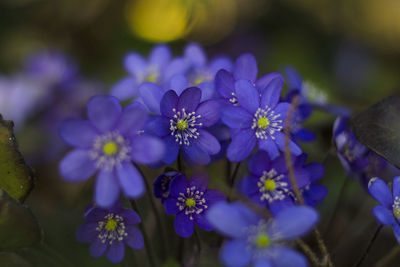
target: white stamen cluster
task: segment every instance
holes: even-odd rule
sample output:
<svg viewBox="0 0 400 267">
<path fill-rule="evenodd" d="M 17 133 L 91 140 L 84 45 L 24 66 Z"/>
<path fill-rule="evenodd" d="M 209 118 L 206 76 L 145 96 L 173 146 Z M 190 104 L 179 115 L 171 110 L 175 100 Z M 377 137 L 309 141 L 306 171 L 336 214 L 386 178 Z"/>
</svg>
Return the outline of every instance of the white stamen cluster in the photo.
<svg viewBox="0 0 400 267">
<path fill-rule="evenodd" d="M 131 150 L 130 144 L 129 140 L 127 140 L 120 134 L 116 131 L 97 137 L 95 140 L 91 152 L 90 150 L 90 155 L 93 160 L 95 160 L 96 167 L 100 169 L 108 170 L 112 170 L 116 166 L 120 166 L 122 162 L 130 159 L 129 154 Z M 103 149 L 106 144 L 112 142 L 117 146 L 117 152 L 111 155 L 104 153 Z"/>
<path fill-rule="evenodd" d="M 281 115 L 282 114 L 275 114 L 275 111 L 268 107 L 264 109 L 258 108 L 255 114 L 254 113 L 253 123 L 251 129 L 256 129 L 256 133 L 255 134 L 258 139 L 263 139 L 267 140 L 268 136 L 272 138 L 273 140 L 275 139 L 274 134 L 276 132 L 281 131 L 283 127 L 282 125 L 283 121 L 278 119 Z M 268 122 L 268 127 L 266 128 L 259 127 L 258 123 L 260 118 L 267 118 L 269 123 Z"/>
<path fill-rule="evenodd" d="M 289 189 L 289 184 L 284 181 L 280 181 L 284 178 L 283 174 L 278 175 L 277 171 L 274 169 L 269 170 L 271 171 L 263 171 L 263 175 L 262 175 L 257 183 L 258 187 L 259 187 L 259 191 L 261 194 L 260 200 L 263 201 L 267 201 L 270 203 L 276 200 L 284 200 L 290 190 Z M 273 190 L 267 190 L 265 186 L 265 182 L 268 180 L 272 180 L 276 184 L 276 188 Z"/>
<path fill-rule="evenodd" d="M 100 232 L 99 233 L 97 237 L 101 240 L 102 244 L 107 242 L 110 246 L 114 241 L 123 241 L 123 240 L 128 234 L 125 230 L 124 218 L 116 214 L 110 213 L 104 217 L 104 220 L 98 222 L 98 226 L 96 227 L 96 231 Z M 111 230 L 106 229 L 107 224 L 110 220 L 114 220 L 116 223 L 115 229 Z"/>
<path fill-rule="evenodd" d="M 393 211 L 394 216 L 398 219 L 400 219 L 400 200 L 399 196 L 395 196 L 395 197 L 394 201 L 392 205 Z"/>
<path fill-rule="evenodd" d="M 317 86 L 311 82 L 307 81 L 302 83 L 302 92 L 306 99 L 310 102 L 321 104 L 326 104 L 328 99 L 327 95 L 324 92 L 317 88 Z"/>
<path fill-rule="evenodd" d="M 202 117 L 194 112 L 187 113 L 183 107 L 181 111 L 177 111 L 174 107 L 173 112 L 175 113 L 172 119 L 170 119 L 170 125 L 171 135 L 175 137 L 175 141 L 181 145 L 190 145 L 190 139 L 198 139 L 199 133 L 197 127 L 201 127 L 202 123 L 195 121 Z M 185 123 L 187 127 L 183 128 L 178 125 L 181 123 Z"/>
<path fill-rule="evenodd" d="M 273 226 L 270 221 L 266 222 L 265 220 L 260 220 L 258 223 L 250 226 L 245 230 L 245 235 L 247 238 L 246 242 L 247 244 L 246 249 L 250 251 L 252 251 L 253 258 L 256 259 L 268 256 L 270 256 L 271 251 L 267 248 L 265 248 L 257 246 L 257 239 L 260 235 L 264 235 L 263 234 L 268 236 L 271 243 L 270 246 L 278 243 L 280 243 L 276 240 L 279 239 L 279 233 L 272 231 L 271 230 L 271 226 Z M 267 234 L 267 231 L 268 228 L 270 228 L 268 232 Z"/>
<path fill-rule="evenodd" d="M 231 94 L 232 96 L 233 97 L 229 98 L 229 102 L 230 102 L 235 106 L 239 106 L 239 104 L 235 93 L 233 91 Z"/>
<path fill-rule="evenodd" d="M 204 197 L 204 192 L 201 191 L 196 188 L 196 186 L 191 186 L 193 187 L 187 188 L 185 193 L 179 193 L 180 197 L 178 197 L 178 201 L 176 204 L 179 208 L 180 212 L 184 210 L 186 216 L 187 215 L 188 215 L 190 220 L 194 220 L 193 215 L 195 214 L 199 214 L 201 213 L 208 208 L 208 205 L 206 205 L 206 200 Z M 194 201 L 194 205 L 192 206 L 188 206 L 187 204 L 187 200 L 190 199 Z"/>
</svg>

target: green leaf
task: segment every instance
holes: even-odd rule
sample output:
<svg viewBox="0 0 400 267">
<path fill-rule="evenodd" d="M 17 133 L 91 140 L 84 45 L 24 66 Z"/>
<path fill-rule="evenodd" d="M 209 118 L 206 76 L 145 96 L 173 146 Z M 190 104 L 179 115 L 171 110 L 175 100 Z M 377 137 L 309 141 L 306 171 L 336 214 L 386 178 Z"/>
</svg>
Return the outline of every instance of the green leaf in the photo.
<svg viewBox="0 0 400 267">
<path fill-rule="evenodd" d="M 353 131 L 358 141 L 375 152 L 383 157 L 388 161 L 399 168 L 400 168 L 400 95 L 396 95 L 385 98 L 354 117 L 351 121 Z"/>
<path fill-rule="evenodd" d="M 29 209 L 24 205 L 17 202 L 9 196 L 8 196 L 6 192 L 0 189 L 0 250 L 5 249 L 16 249 L 30 246 L 40 241 L 41 237 L 41 231 L 35 218 Z"/>
<path fill-rule="evenodd" d="M 2 266 L 13 267 L 33 267 L 32 265 L 20 256 L 18 254 L 10 252 L 0 252 L 0 264 L 1 262 Z"/>
<path fill-rule="evenodd" d="M 33 187 L 34 179 L 33 173 L 29 166 L 25 162 L 21 154 L 18 150 L 17 142 L 13 133 L 13 122 L 4 120 L 0 114 L 0 189 L 4 190 L 12 197 L 20 202 L 23 202 Z"/>
</svg>

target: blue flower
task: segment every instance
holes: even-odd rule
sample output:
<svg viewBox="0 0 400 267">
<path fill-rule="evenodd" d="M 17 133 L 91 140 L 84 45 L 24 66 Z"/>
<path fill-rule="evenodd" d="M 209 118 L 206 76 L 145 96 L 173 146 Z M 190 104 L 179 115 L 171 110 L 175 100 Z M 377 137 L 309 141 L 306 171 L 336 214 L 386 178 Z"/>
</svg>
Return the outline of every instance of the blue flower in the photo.
<svg viewBox="0 0 400 267">
<path fill-rule="evenodd" d="M 136 198 L 141 196 L 145 189 L 142 176 L 131 161 L 142 164 L 151 164 L 160 160 L 164 154 L 164 145 L 158 138 L 150 136 L 139 134 L 147 119 L 147 112 L 141 104 L 135 103 L 129 105 L 122 110 L 119 102 L 115 97 L 103 95 L 94 96 L 88 103 L 87 110 L 89 120 L 81 120 L 73 119 L 63 122 L 60 128 L 60 134 L 64 141 L 75 149 L 64 157 L 60 164 L 59 169 L 63 178 L 71 182 L 78 182 L 86 180 L 94 174 L 98 173 L 95 187 L 95 203 L 102 207 L 108 207 L 115 203 L 121 189 L 128 198 Z"/>
<path fill-rule="evenodd" d="M 162 203 L 169 197 L 170 191 L 170 185 L 174 178 L 181 174 L 175 171 L 169 171 L 158 176 L 155 180 L 153 184 L 153 191 L 156 198 L 161 198 Z"/>
<path fill-rule="evenodd" d="M 278 213 L 274 218 L 268 221 L 265 220 L 244 205 L 238 202 L 232 203 L 218 202 L 208 211 L 207 218 L 210 224 L 214 226 L 217 231 L 230 239 L 223 244 L 220 253 L 220 259 L 223 264 L 227 266 L 238 267 L 250 266 L 259 267 L 263 266 L 280 267 L 293 266 L 300 267 L 307 266 L 307 262 L 303 255 L 293 250 L 287 246 L 287 241 L 293 240 L 306 234 L 315 225 L 318 220 L 318 214 L 314 209 L 304 206 L 287 208 Z"/>
<path fill-rule="evenodd" d="M 125 69 L 129 74 L 129 76 L 122 79 L 111 89 L 111 94 L 115 96 L 121 100 L 125 100 L 139 96 L 138 95 L 138 87 L 145 82 L 150 82 L 162 86 L 170 81 L 168 80 L 175 74 L 182 73 L 186 69 L 186 65 L 183 59 L 177 59 L 171 60 L 171 52 L 168 46 L 164 45 L 156 45 L 150 53 L 148 61 L 139 54 L 135 52 L 131 52 L 126 55 L 124 59 L 124 65 Z"/>
<path fill-rule="evenodd" d="M 155 116 L 151 122 L 147 125 L 147 130 L 160 136 L 163 140 L 166 146 L 167 153 L 163 159 L 163 163 L 170 164 L 177 159 L 180 149 L 185 157 L 197 164 L 204 165 L 210 163 L 210 156 L 218 153 L 220 149 L 220 145 L 217 139 L 204 128 L 209 127 L 215 124 L 219 119 L 219 115 L 220 111 L 218 102 L 214 100 L 200 101 L 201 97 L 201 90 L 195 87 L 191 87 L 184 90 L 179 97 L 174 90 L 167 91 L 162 98 L 160 106 L 160 116 Z"/>
<path fill-rule="evenodd" d="M 393 177 L 392 192 L 383 180 L 379 178 L 373 178 L 369 180 L 368 187 L 369 193 L 381 204 L 374 207 L 372 212 L 376 219 L 383 225 L 391 225 L 393 228 L 394 234 L 399 244 L 400 242 L 400 176 Z"/>
<path fill-rule="evenodd" d="M 191 177 L 189 182 L 184 175 L 179 175 L 175 177 L 170 186 L 170 196 L 165 200 L 164 205 L 165 209 L 168 214 L 176 215 L 174 225 L 176 233 L 183 237 L 189 237 L 192 235 L 194 228 L 194 223 L 204 230 L 209 231 L 213 230 L 213 226 L 208 223 L 206 216 L 209 208 L 219 201 L 225 200 L 224 194 L 218 190 L 212 189 L 207 189 L 209 178 L 206 174 L 196 174 Z"/>
<path fill-rule="evenodd" d="M 125 252 L 125 245 L 138 250 L 142 249 L 144 245 L 144 240 L 141 231 L 133 224 L 139 224 L 141 220 L 138 214 L 132 210 L 122 208 L 122 204 L 118 201 L 111 208 L 104 209 L 91 206 L 85 214 L 85 223 L 81 225 L 77 231 L 76 236 L 78 242 L 86 243 L 90 243 L 90 255 L 95 258 L 100 257 L 105 255 L 110 262 L 118 263 L 123 260 Z"/>
<path fill-rule="evenodd" d="M 282 154 L 274 160 L 270 161 L 268 154 L 264 151 L 259 151 L 251 157 L 248 163 L 250 174 L 240 181 L 239 185 L 242 192 L 252 200 L 262 206 L 266 206 L 275 214 L 283 208 L 289 206 L 293 206 L 296 200 L 288 175 L 288 171 L 284 155 Z M 302 155 L 293 159 L 293 166 L 298 187 L 304 194 L 309 195 L 310 202 L 316 203 L 320 200 L 321 194 L 324 198 L 327 189 L 318 186 L 309 191 L 314 181 L 320 179 L 324 173 L 323 164 L 315 163 L 304 165 L 307 157 L 304 153 Z"/>
<path fill-rule="evenodd" d="M 232 104 L 237 104 L 237 99 L 236 95 L 235 82 L 239 80 L 246 80 L 255 85 L 255 86 L 260 93 L 264 92 L 263 91 L 271 81 L 277 78 L 283 82 L 283 78 L 281 74 L 275 72 L 269 73 L 257 79 L 257 74 L 258 72 L 257 63 L 255 58 L 252 54 L 246 53 L 238 57 L 233 68 L 233 73 L 229 72 L 229 69 L 224 69 L 219 70 L 215 77 L 215 83 L 216 89 L 222 98 L 223 98 Z"/>
<path fill-rule="evenodd" d="M 267 86 L 264 90 L 260 99 L 260 94 L 253 84 L 247 80 L 240 80 L 235 83 L 235 87 L 236 97 L 238 105 L 228 105 L 223 108 L 221 119 L 223 123 L 232 129 L 232 141 L 229 146 L 227 152 L 227 156 L 230 161 L 237 162 L 244 160 L 258 144 L 259 149 L 267 151 L 271 159 L 273 159 L 279 156 L 279 150 L 284 152 L 284 135 L 283 130 L 286 117 L 290 107 L 290 103 L 279 102 L 283 81 L 279 78 L 274 78 Z M 293 141 L 289 140 L 289 149 L 295 155 L 301 155 L 301 149 Z"/>
</svg>

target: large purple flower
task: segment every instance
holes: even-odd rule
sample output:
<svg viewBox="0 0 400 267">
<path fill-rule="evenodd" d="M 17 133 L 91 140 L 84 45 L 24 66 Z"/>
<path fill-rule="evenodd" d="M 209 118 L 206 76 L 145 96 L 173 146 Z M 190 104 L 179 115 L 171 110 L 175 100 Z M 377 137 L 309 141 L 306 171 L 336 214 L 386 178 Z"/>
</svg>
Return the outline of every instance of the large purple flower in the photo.
<svg viewBox="0 0 400 267">
<path fill-rule="evenodd" d="M 223 245 L 220 251 L 220 259 L 223 264 L 230 267 L 239 267 L 250 266 L 259 267 L 263 266 L 268 267 L 285 267 L 290 266 L 303 267 L 307 267 L 307 262 L 304 256 L 287 246 L 287 242 L 295 239 L 306 234 L 315 225 L 318 220 L 318 214 L 314 209 L 304 206 L 287 208 L 278 213 L 274 218 L 267 221 L 244 205 L 238 202 L 231 203 L 223 202 L 219 202 L 209 209 L 207 216 L 209 223 L 215 227 L 217 231 L 229 238 Z"/>
<path fill-rule="evenodd" d="M 288 170 L 286 165 L 285 158 L 283 154 L 274 160 L 271 161 L 267 153 L 263 151 L 259 151 L 249 159 L 248 165 L 250 172 L 239 184 L 241 191 L 253 201 L 263 206 L 269 207 L 272 212 L 275 213 L 284 207 L 294 205 L 295 201 L 296 201 L 289 178 Z M 316 163 L 305 165 L 306 156 L 304 155 L 293 159 L 293 166 L 297 184 L 300 190 L 305 190 L 307 186 L 311 185 L 312 179 L 316 180 L 324 175 L 324 169 L 322 164 Z M 319 195 L 319 189 L 314 193 Z"/>
<path fill-rule="evenodd" d="M 176 215 L 174 226 L 177 234 L 183 237 L 188 237 L 192 235 L 194 228 L 194 224 L 196 224 L 203 229 L 210 232 L 213 228 L 213 226 L 209 224 L 205 216 L 206 216 L 208 209 L 213 206 L 216 202 L 225 200 L 225 197 L 223 193 L 214 189 L 206 189 L 210 178 L 206 175 L 194 174 L 191 178 L 189 182 L 184 175 L 179 175 L 171 182 L 170 189 L 170 194 L 164 203 L 165 209 L 167 213 Z"/>
<path fill-rule="evenodd" d="M 383 180 L 376 177 L 369 180 L 368 187 L 369 193 L 381 204 L 376 206 L 375 206 L 372 211 L 377 220 L 383 225 L 391 225 L 398 243 L 400 243 L 400 176 L 393 177 L 392 192 Z"/>
<path fill-rule="evenodd" d="M 283 80 L 279 78 L 274 78 L 266 87 L 261 96 L 255 86 L 249 80 L 240 80 L 235 83 L 235 88 L 237 103 L 236 105 L 228 105 L 223 108 L 221 120 L 232 129 L 232 141 L 227 150 L 227 156 L 230 161 L 237 162 L 246 159 L 256 146 L 258 144 L 259 149 L 267 151 L 271 159 L 273 159 L 279 156 L 279 150 L 284 151 L 284 136 L 283 129 L 286 117 L 290 107 L 289 103 L 279 102 L 281 92 L 283 84 Z M 289 149 L 295 155 L 301 154 L 301 149 L 293 141 L 289 140 Z"/>
<path fill-rule="evenodd" d="M 78 228 L 76 235 L 78 242 L 87 243 L 91 243 L 90 248 L 90 255 L 95 258 L 100 257 L 105 255 L 110 262 L 118 263 L 123 260 L 125 252 L 125 245 L 138 250 L 142 249 L 144 245 L 144 240 L 141 231 L 133 224 L 139 224 L 141 220 L 138 214 L 132 210 L 122 208 L 121 202 L 118 201 L 115 205 L 107 209 L 98 208 L 91 206 L 85 214 L 85 220 L 87 221 Z"/>
<path fill-rule="evenodd" d="M 149 124 L 147 129 L 161 137 L 166 145 L 167 152 L 163 160 L 164 163 L 169 164 L 173 163 L 177 158 L 180 150 L 182 151 L 184 156 L 189 158 L 193 162 L 197 164 L 204 165 L 210 163 L 210 156 L 218 153 L 220 149 L 220 145 L 217 139 L 204 128 L 214 125 L 218 120 L 220 112 L 218 102 L 214 100 L 208 100 L 200 103 L 201 95 L 201 90 L 195 87 L 184 89 L 179 98 L 175 91 L 171 90 L 165 93 L 161 101 L 160 108 L 161 116 L 156 116 Z"/>
<path fill-rule="evenodd" d="M 92 98 L 88 103 L 88 114 L 89 120 L 68 120 L 62 123 L 60 130 L 60 134 L 64 141 L 76 149 L 66 155 L 60 164 L 59 169 L 62 177 L 68 181 L 75 182 L 83 181 L 98 172 L 95 191 L 95 203 L 102 207 L 110 207 L 117 199 L 121 189 L 128 198 L 136 198 L 141 196 L 145 190 L 142 176 L 131 161 L 143 164 L 151 164 L 160 160 L 164 154 L 164 145 L 158 138 L 150 136 L 139 134 L 147 119 L 147 111 L 140 103 L 133 103 L 122 110 L 119 102 L 114 96 L 99 95 Z"/>
</svg>

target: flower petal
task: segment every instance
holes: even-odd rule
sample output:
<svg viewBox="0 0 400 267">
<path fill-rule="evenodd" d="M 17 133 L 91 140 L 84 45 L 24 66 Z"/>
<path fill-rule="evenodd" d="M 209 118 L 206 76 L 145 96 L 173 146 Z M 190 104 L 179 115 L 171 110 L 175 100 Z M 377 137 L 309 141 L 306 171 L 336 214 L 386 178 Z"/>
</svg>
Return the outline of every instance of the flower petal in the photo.
<svg viewBox="0 0 400 267">
<path fill-rule="evenodd" d="M 261 107 L 266 108 L 270 108 L 274 109 L 277 104 L 279 101 L 283 85 L 283 78 L 279 77 L 273 80 L 268 84 L 263 93 L 261 99 Z"/>
<path fill-rule="evenodd" d="M 209 68 L 210 72 L 214 75 L 220 70 L 223 69 L 227 71 L 231 71 L 232 67 L 232 62 L 229 58 L 224 56 L 220 56 L 212 60 L 209 64 Z"/>
<path fill-rule="evenodd" d="M 180 197 L 180 193 L 186 192 L 186 190 L 189 186 L 189 183 L 185 176 L 180 174 L 173 179 L 170 185 L 170 195 L 174 197 Z"/>
<path fill-rule="evenodd" d="M 93 222 L 89 223 L 85 223 L 81 225 L 78 229 L 76 233 L 76 237 L 77 241 L 83 243 L 87 243 L 92 242 L 96 237 L 97 239 L 98 232 L 96 229 L 98 226 L 98 222 Z"/>
<path fill-rule="evenodd" d="M 280 150 L 283 152 L 285 151 L 285 135 L 281 132 L 275 132 L 274 137 L 275 135 L 275 142 Z M 295 143 L 291 140 L 289 140 L 288 145 L 289 150 L 295 155 L 297 156 L 301 154 L 302 152 L 301 148 Z"/>
<path fill-rule="evenodd" d="M 274 246 L 270 248 L 269 249 L 270 255 L 272 255 L 272 258 L 273 266 L 282 267 L 290 267 L 294 266 L 299 267 L 307 267 L 307 262 L 304 256 L 296 251 L 292 250 L 292 249 L 285 246 Z"/>
<path fill-rule="evenodd" d="M 144 165 L 155 163 L 161 160 L 164 156 L 165 150 L 165 146 L 163 142 L 159 138 L 151 136 L 143 135 L 138 135 L 133 137 L 131 141 L 131 147 L 132 149 L 130 155 L 133 161 L 142 164 L 146 164 Z"/>
<path fill-rule="evenodd" d="M 177 74 L 173 76 L 172 77 L 169 82 L 169 84 L 167 87 L 167 89 L 171 89 L 176 92 L 177 95 L 180 95 L 183 91 L 184 89 L 188 88 L 188 81 L 185 75 L 181 74 Z"/>
<path fill-rule="evenodd" d="M 179 143 L 175 141 L 175 137 L 171 135 L 169 135 L 164 138 L 163 139 L 163 140 L 165 144 L 165 149 L 166 153 L 164 155 L 163 162 L 167 164 L 171 164 L 177 159 L 180 147 Z"/>
<path fill-rule="evenodd" d="M 306 169 L 309 173 L 311 182 L 314 182 L 322 178 L 325 172 L 325 170 L 324 166 L 320 163 L 314 162 L 316 163 L 311 163 L 306 165 L 305 167 Z"/>
<path fill-rule="evenodd" d="M 168 46 L 163 44 L 162 45 L 158 45 L 153 48 L 149 56 L 149 62 L 150 64 L 158 67 L 160 72 L 161 70 L 162 72 L 161 68 L 165 67 L 169 62 L 171 58 L 171 52 Z"/>
<path fill-rule="evenodd" d="M 392 193 L 393 191 L 393 197 L 397 197 L 396 196 L 400 197 L 400 176 L 397 176 L 393 178 L 393 188 Z"/>
<path fill-rule="evenodd" d="M 201 103 L 196 110 L 196 114 L 201 116 L 198 120 L 199 124 L 201 122 L 203 127 L 208 127 L 213 125 L 219 120 L 220 116 L 220 106 L 218 102 L 214 100 L 208 100 Z"/>
<path fill-rule="evenodd" d="M 120 215 L 120 216 L 124 218 L 124 222 L 129 225 L 132 224 L 137 224 L 141 222 L 141 218 L 139 216 L 135 211 L 128 209 L 124 209 L 119 213 Z"/>
<path fill-rule="evenodd" d="M 108 243 L 104 243 L 98 238 L 96 238 L 90 246 L 89 251 L 90 255 L 95 258 L 96 258 L 100 257 L 104 255 L 108 246 Z"/>
<path fill-rule="evenodd" d="M 269 139 L 260 139 L 259 142 L 259 149 L 262 150 L 266 151 L 268 154 L 270 159 L 273 160 L 277 158 L 280 154 L 280 153 L 276 144 L 271 138 L 267 138 Z"/>
<path fill-rule="evenodd" d="M 95 201 L 100 207 L 107 208 L 113 205 L 117 201 L 120 191 L 118 181 L 117 183 L 115 172 L 111 171 L 102 170 L 97 177 L 95 188 Z"/>
<path fill-rule="evenodd" d="M 309 231 L 317 223 L 318 219 L 318 214 L 313 208 L 305 206 L 298 206 L 296 207 L 289 207 L 284 209 L 277 214 L 273 222 L 269 227 L 267 231 L 270 232 L 271 236 L 275 235 L 279 236 L 279 240 L 290 240 L 298 237 L 303 235 Z"/>
<path fill-rule="evenodd" d="M 219 71 L 218 71 L 215 78 L 215 87 L 219 94 L 223 97 L 228 99 L 232 98 L 234 91 L 234 85 L 235 81 L 231 73 L 223 69 Z"/>
<path fill-rule="evenodd" d="M 111 95 L 117 98 L 121 101 L 123 101 L 128 100 L 128 99 L 137 97 L 138 93 L 137 86 L 137 82 L 135 78 L 133 77 L 125 77 L 117 82 L 111 89 L 110 92 Z"/>
<path fill-rule="evenodd" d="M 60 163 L 59 168 L 60 173 L 63 178 L 68 181 L 73 182 L 80 182 L 85 180 L 92 176 L 96 171 L 96 167 L 87 150 L 73 150 L 64 157 Z"/>
<path fill-rule="evenodd" d="M 222 122 L 231 128 L 241 129 L 244 128 L 250 128 L 252 124 L 253 117 L 248 111 L 241 107 L 231 106 L 225 106 L 222 111 L 221 118 Z"/>
<path fill-rule="evenodd" d="M 144 179 L 138 170 L 129 162 L 124 162 L 121 166 L 116 168 L 116 171 L 118 178 L 119 183 L 125 195 L 129 198 L 138 198 L 142 196 L 145 192 L 145 187 L 143 179 Z"/>
<path fill-rule="evenodd" d="M 198 66 L 202 66 L 206 64 L 206 56 L 204 51 L 199 45 L 194 43 L 190 43 L 185 47 L 184 54 L 185 58 L 192 64 L 198 67 Z"/>
<path fill-rule="evenodd" d="M 390 211 L 386 208 L 381 205 L 378 205 L 373 208 L 372 212 L 375 217 L 381 224 L 386 225 L 390 225 L 396 222 L 392 212 Z"/>
<path fill-rule="evenodd" d="M 122 261 L 124 257 L 125 253 L 125 246 L 123 242 L 121 241 L 114 241 L 110 246 L 107 251 L 106 256 L 109 261 L 113 263 L 118 263 Z"/>
<path fill-rule="evenodd" d="M 197 188 L 201 191 L 203 191 L 203 192 L 207 190 L 207 188 L 209 181 L 209 177 L 207 173 L 195 173 L 190 179 L 189 184 L 190 188 L 191 186 L 195 186 Z"/>
<path fill-rule="evenodd" d="M 186 113 L 189 113 L 195 111 L 200 102 L 201 96 L 201 90 L 198 88 L 194 87 L 190 87 L 190 88 L 185 89 L 179 97 L 179 98 L 177 106 L 177 110 L 180 111 L 185 108 Z"/>
<path fill-rule="evenodd" d="M 90 122 L 85 120 L 77 120 L 69 119 L 71 120 L 66 120 L 61 123 L 60 130 L 59 132 L 61 137 L 67 144 L 80 148 L 91 148 L 93 145 L 95 139 L 99 134 Z"/>
<path fill-rule="evenodd" d="M 126 70 L 127 71 L 136 78 L 140 80 L 144 79 L 147 67 L 147 63 L 146 61 L 140 54 L 131 52 L 126 55 L 124 59 L 124 66 Z"/>
<path fill-rule="evenodd" d="M 191 236 L 193 233 L 194 228 L 194 224 L 193 220 L 190 220 L 188 215 L 185 215 L 185 212 L 181 212 L 175 217 L 174 226 L 175 230 L 178 235 L 186 238 Z"/>
<path fill-rule="evenodd" d="M 110 131 L 112 129 L 119 119 L 121 114 L 121 107 L 118 99 L 112 96 L 104 95 L 98 95 L 91 98 L 87 104 L 87 108 L 88 116 L 92 124 L 99 130 L 103 132 Z"/>
<path fill-rule="evenodd" d="M 178 98 L 178 96 L 175 91 L 171 90 L 168 90 L 163 96 L 161 100 L 160 108 L 161 110 L 161 114 L 166 117 L 171 118 L 175 115 L 175 112 L 172 110 L 177 108 Z"/>
<path fill-rule="evenodd" d="M 211 160 L 208 152 L 202 149 L 197 143 L 197 142 L 203 146 L 205 146 L 205 142 L 203 143 L 202 141 L 200 142 L 197 141 L 195 144 L 194 142 L 188 146 L 184 145 L 184 150 L 188 157 L 195 163 L 201 165 L 207 165 L 210 161 Z"/>
<path fill-rule="evenodd" d="M 207 131 L 202 129 L 198 129 L 199 134 L 198 138 L 194 142 L 200 149 L 206 152 L 211 155 L 217 154 L 220 150 L 221 149 L 220 144 L 216 138 Z"/>
<path fill-rule="evenodd" d="M 236 238 L 241 237 L 244 233 L 245 229 L 248 227 L 248 223 L 243 215 L 237 207 L 224 201 L 216 202 L 212 207 L 210 207 L 206 214 L 207 219 L 210 223 L 210 224 L 214 226 L 217 231 L 226 236 Z"/>
<path fill-rule="evenodd" d="M 271 73 L 266 74 L 259 78 L 256 82 L 256 86 L 260 93 L 262 94 L 271 81 L 272 81 L 277 78 L 284 80 L 283 76 L 279 73 L 275 72 L 271 72 Z"/>
<path fill-rule="evenodd" d="M 269 259 L 265 258 L 260 258 L 255 260 L 252 266 L 255 267 L 273 267 L 273 266 Z"/>
<path fill-rule="evenodd" d="M 172 197 L 168 197 L 164 202 L 164 208 L 166 213 L 172 215 L 176 214 L 180 212 L 179 207 L 177 204 L 177 199 Z"/>
<path fill-rule="evenodd" d="M 122 112 L 121 116 L 117 124 L 116 128 L 118 129 L 119 133 L 125 136 L 129 136 L 136 135 L 138 131 L 143 129 L 148 118 L 148 112 L 142 104 L 138 102 L 133 102 L 133 103 L 125 107 Z"/>
<path fill-rule="evenodd" d="M 208 189 L 205 193 L 204 197 L 206 200 L 208 204 L 206 205 L 210 206 L 218 202 L 222 201 L 226 201 L 226 197 L 223 192 L 220 191 L 215 189 Z"/>
<path fill-rule="evenodd" d="M 164 136 L 170 135 L 171 130 L 170 129 L 170 120 L 164 116 L 150 116 L 149 120 L 147 123 L 144 131 L 149 134 L 154 135 L 161 137 L 166 137 Z"/>
<path fill-rule="evenodd" d="M 248 166 L 252 174 L 253 174 L 257 175 L 261 177 L 263 175 L 263 171 L 268 171 L 270 168 L 270 162 L 268 154 L 265 151 L 259 150 L 249 159 Z"/>
<path fill-rule="evenodd" d="M 234 76 L 236 80 L 243 79 L 253 82 L 256 80 L 258 70 L 257 67 L 257 62 L 255 58 L 252 54 L 246 53 L 238 57 L 235 63 L 234 68 Z"/>
<path fill-rule="evenodd" d="M 259 107 L 260 103 L 260 97 L 258 92 L 256 88 L 252 85 L 250 81 L 246 80 L 239 80 L 235 82 L 235 86 L 236 96 L 238 101 L 240 105 L 241 106 L 252 114 L 256 112 Z"/>
<path fill-rule="evenodd" d="M 149 110 L 155 114 L 159 115 L 160 113 L 160 106 L 161 100 L 163 96 L 163 89 L 156 84 L 148 82 L 144 82 L 138 88 L 141 98 L 146 106 L 150 109 Z"/>
<path fill-rule="evenodd" d="M 139 229 L 137 227 L 133 226 L 129 226 L 125 228 L 128 235 L 124 238 L 125 243 L 129 246 L 134 249 L 140 250 L 143 249 L 144 245 L 144 239 L 143 235 Z"/>
<path fill-rule="evenodd" d="M 368 183 L 368 189 L 371 195 L 379 202 L 385 207 L 389 209 L 391 208 L 393 202 L 392 195 L 390 191 L 390 190 L 386 184 L 382 179 L 376 177 L 371 179 L 370 179 Z"/>
<path fill-rule="evenodd" d="M 257 141 L 257 139 L 253 130 L 249 129 L 245 130 L 243 130 L 238 133 L 232 137 L 232 141 L 228 147 L 227 152 L 227 156 L 230 161 L 235 162 L 239 162 L 247 158 L 250 154 L 256 145 Z"/>
<path fill-rule="evenodd" d="M 236 239 L 234 240 L 228 241 L 224 243 L 221 249 L 220 254 L 220 260 L 227 266 L 243 267 L 248 265 L 250 262 L 253 256 L 251 252 L 247 247 L 248 246 L 245 240 L 240 239 Z"/>
<path fill-rule="evenodd" d="M 204 214 L 205 213 L 196 214 L 195 212 L 194 216 L 194 220 L 197 225 L 201 228 L 206 231 L 210 231 L 214 229 L 214 227 L 209 223 Z"/>
</svg>

